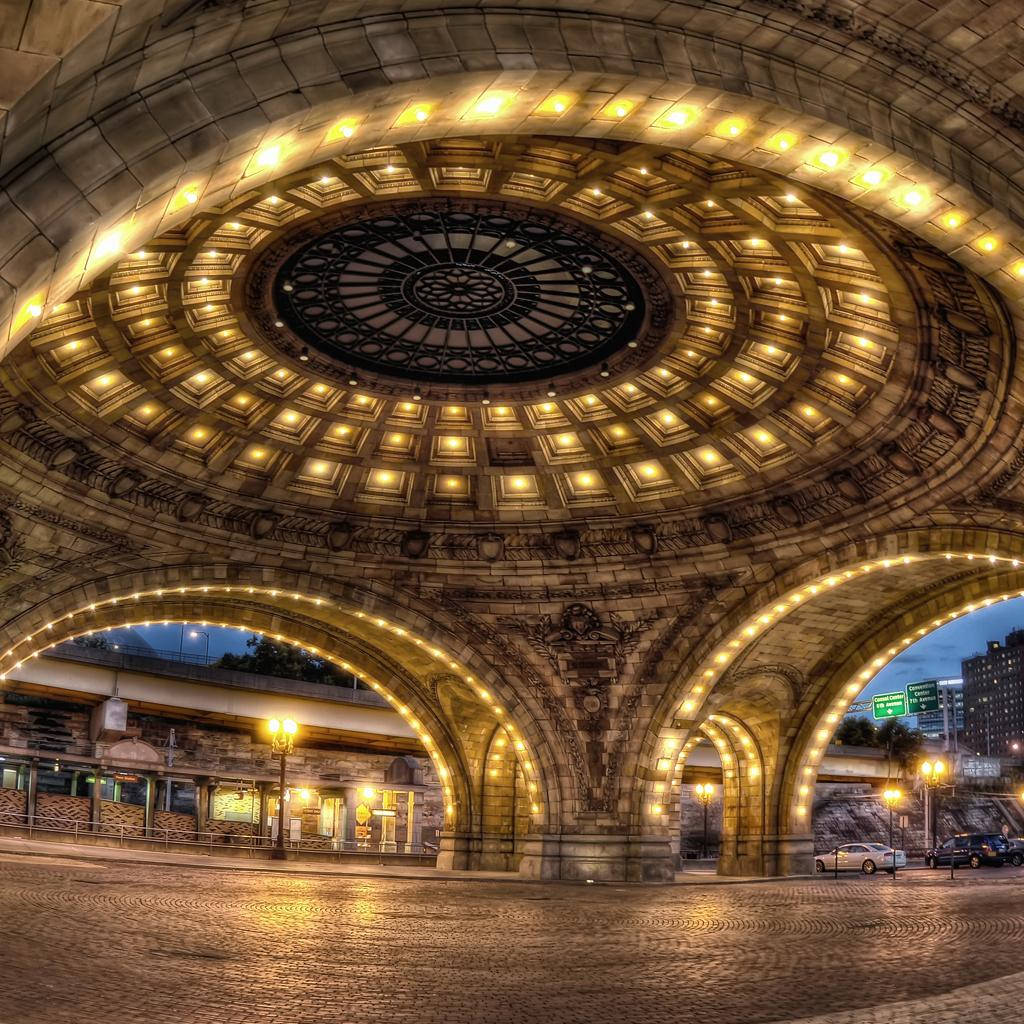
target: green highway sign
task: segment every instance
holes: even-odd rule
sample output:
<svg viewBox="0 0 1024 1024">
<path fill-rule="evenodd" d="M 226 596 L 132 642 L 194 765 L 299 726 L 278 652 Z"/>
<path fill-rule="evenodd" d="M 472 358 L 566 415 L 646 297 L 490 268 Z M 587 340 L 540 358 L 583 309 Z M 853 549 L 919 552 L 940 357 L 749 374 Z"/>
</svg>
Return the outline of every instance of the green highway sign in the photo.
<svg viewBox="0 0 1024 1024">
<path fill-rule="evenodd" d="M 903 716 L 907 714 L 907 696 L 905 692 L 901 692 L 875 695 L 872 699 L 872 713 L 874 719 L 879 720 Z"/>
<path fill-rule="evenodd" d="M 938 684 L 936 680 L 908 684 L 906 688 L 908 714 L 916 714 L 922 712 L 936 711 L 940 709 L 938 690 Z"/>
</svg>

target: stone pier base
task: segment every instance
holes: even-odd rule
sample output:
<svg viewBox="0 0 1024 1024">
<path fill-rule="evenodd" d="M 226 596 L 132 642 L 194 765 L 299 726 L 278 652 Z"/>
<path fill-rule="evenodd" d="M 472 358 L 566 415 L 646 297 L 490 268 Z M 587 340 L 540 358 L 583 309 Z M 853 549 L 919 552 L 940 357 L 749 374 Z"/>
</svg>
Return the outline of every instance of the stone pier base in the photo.
<svg viewBox="0 0 1024 1024">
<path fill-rule="evenodd" d="M 644 882 L 653 883 L 673 881 L 674 875 L 674 860 L 670 839 L 664 836 L 579 834 L 527 836 L 524 843 L 524 854 L 519 870 L 522 876 L 547 880 Z"/>
<path fill-rule="evenodd" d="M 718 862 L 718 873 L 723 875 L 768 877 L 814 873 L 814 847 L 813 834 L 801 835 L 758 835 L 740 836 L 726 841 L 721 851 Z"/>
<path fill-rule="evenodd" d="M 516 857 L 510 858 L 505 849 L 511 845 L 507 838 L 454 833 L 441 833 L 437 867 L 446 870 L 517 870 L 521 876 L 542 880 L 645 882 L 668 882 L 674 878 L 674 857 L 670 838 L 662 836 L 633 836 L 588 834 L 519 836 L 516 840 Z"/>
</svg>

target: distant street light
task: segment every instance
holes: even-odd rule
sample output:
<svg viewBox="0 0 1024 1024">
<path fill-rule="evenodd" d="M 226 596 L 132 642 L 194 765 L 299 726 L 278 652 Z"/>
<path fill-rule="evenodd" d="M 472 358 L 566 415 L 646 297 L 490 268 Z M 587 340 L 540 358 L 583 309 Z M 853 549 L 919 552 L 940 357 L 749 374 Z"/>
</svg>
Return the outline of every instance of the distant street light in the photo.
<svg viewBox="0 0 1024 1024">
<path fill-rule="evenodd" d="M 702 858 L 708 857 L 708 809 L 714 795 L 714 786 L 710 783 L 697 783 L 695 787 L 695 792 L 696 798 L 703 808 L 703 825 Z"/>
<path fill-rule="evenodd" d="M 894 809 L 899 802 L 902 796 L 901 791 L 897 788 L 887 788 L 883 794 L 883 799 L 889 811 L 889 846 L 892 851 L 893 864 L 892 865 L 894 880 L 897 872 L 896 858 L 896 851 L 894 845 L 893 816 Z"/>
<path fill-rule="evenodd" d="M 272 738 L 271 746 L 272 752 L 280 757 L 280 769 L 278 815 L 278 833 L 275 847 L 271 851 L 271 859 L 286 860 L 287 856 L 285 841 L 285 816 L 286 764 L 287 756 L 294 751 L 294 738 L 298 728 L 295 721 L 289 718 L 279 720 L 275 718 L 268 721 L 268 729 Z"/>
<path fill-rule="evenodd" d="M 188 635 L 191 640 L 196 640 L 203 636 L 205 642 L 204 653 L 204 662 L 208 663 L 209 659 L 209 651 L 210 635 L 207 631 L 196 629 L 190 629 Z M 182 623 L 180 631 L 179 654 L 183 661 L 184 651 L 184 640 L 185 636 L 184 623 Z"/>
</svg>

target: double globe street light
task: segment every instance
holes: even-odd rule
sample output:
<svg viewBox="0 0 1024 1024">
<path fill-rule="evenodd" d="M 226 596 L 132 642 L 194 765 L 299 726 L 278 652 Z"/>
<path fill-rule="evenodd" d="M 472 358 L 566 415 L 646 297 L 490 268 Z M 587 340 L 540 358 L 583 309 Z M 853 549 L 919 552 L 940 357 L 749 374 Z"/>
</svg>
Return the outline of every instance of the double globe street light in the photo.
<svg viewBox="0 0 1024 1024">
<path fill-rule="evenodd" d="M 695 787 L 695 794 L 696 798 L 703 808 L 703 831 L 702 858 L 707 858 L 708 854 L 708 809 L 714 795 L 714 787 L 712 783 L 697 783 Z"/>
<path fill-rule="evenodd" d="M 271 735 L 271 753 L 278 755 L 280 759 L 279 799 L 278 804 L 278 829 L 276 843 L 270 852 L 271 859 L 286 860 L 287 856 L 285 841 L 285 815 L 286 769 L 287 756 L 294 751 L 294 738 L 297 731 L 297 724 L 292 718 L 279 719 L 275 718 L 268 721 L 268 730 Z"/>
<path fill-rule="evenodd" d="M 937 758 L 933 761 L 924 761 L 920 768 L 921 777 L 925 783 L 929 806 L 926 811 L 926 819 L 931 840 L 933 846 L 937 845 L 937 836 L 936 829 L 937 821 L 935 792 L 942 783 L 946 772 L 946 764 L 941 758 Z"/>
</svg>

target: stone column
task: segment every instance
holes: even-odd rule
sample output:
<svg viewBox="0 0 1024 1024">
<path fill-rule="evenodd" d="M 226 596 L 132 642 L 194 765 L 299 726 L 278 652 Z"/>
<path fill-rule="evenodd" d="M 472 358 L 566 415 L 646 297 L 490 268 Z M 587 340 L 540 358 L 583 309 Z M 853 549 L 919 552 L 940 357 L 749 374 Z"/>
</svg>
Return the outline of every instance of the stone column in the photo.
<svg viewBox="0 0 1024 1024">
<path fill-rule="evenodd" d="M 355 787 L 344 787 L 344 827 L 341 837 L 344 841 L 343 849 L 353 849 L 355 844 L 356 812 L 359 802 L 359 789 Z"/>
<path fill-rule="evenodd" d="M 101 830 L 102 802 L 102 767 L 97 764 L 93 777 L 93 783 L 91 789 L 90 822 L 91 831 L 97 832 Z"/>
<path fill-rule="evenodd" d="M 381 852 L 393 853 L 397 851 L 396 840 L 396 830 L 397 820 L 395 816 L 381 816 L 380 820 L 381 830 L 379 848 Z M 382 794 L 382 810 L 393 810 L 397 816 L 397 795 L 394 791 L 384 790 Z"/>
<path fill-rule="evenodd" d="M 211 786 L 208 780 L 201 781 L 196 780 L 196 829 L 198 834 L 206 831 L 209 812 L 210 794 Z"/>
<path fill-rule="evenodd" d="M 814 869 L 813 857 L 814 845 L 813 835 L 754 835 L 738 835 L 721 853 L 717 873 L 730 876 L 773 877 L 797 874 L 812 874 Z"/>
<path fill-rule="evenodd" d="M 406 840 L 411 852 L 422 852 L 422 799 L 417 799 L 416 791 L 409 791 L 408 796 L 407 827 Z"/>
<path fill-rule="evenodd" d="M 551 880 L 642 882 L 667 882 L 673 880 L 675 873 L 671 838 L 667 835 L 640 835 L 602 833 L 546 835 L 527 834 L 519 839 L 524 854 L 519 866 L 519 873 L 527 877 Z"/>
<path fill-rule="evenodd" d="M 269 836 L 269 821 L 270 815 L 269 810 L 270 796 L 267 782 L 259 782 L 257 785 L 257 791 L 259 795 L 259 809 L 258 836 L 265 837 Z"/>
</svg>

